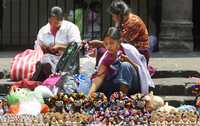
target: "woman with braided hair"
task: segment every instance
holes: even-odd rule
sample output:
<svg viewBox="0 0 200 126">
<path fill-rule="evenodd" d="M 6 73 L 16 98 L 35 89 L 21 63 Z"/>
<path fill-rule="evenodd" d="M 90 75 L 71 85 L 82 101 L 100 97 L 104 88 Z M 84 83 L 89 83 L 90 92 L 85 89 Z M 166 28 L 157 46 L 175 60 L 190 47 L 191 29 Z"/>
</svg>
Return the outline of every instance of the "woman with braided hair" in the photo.
<svg viewBox="0 0 200 126">
<path fill-rule="evenodd" d="M 123 43 L 128 43 L 136 47 L 141 54 L 144 55 L 147 61 L 147 65 L 150 57 L 149 49 L 148 32 L 146 27 L 144 23 L 140 17 L 136 15 L 131 12 L 128 6 L 124 1 L 120 0 L 113 0 L 108 10 L 108 11 L 112 16 L 113 21 L 115 22 L 115 26 L 119 29 L 121 37 L 120 38 Z M 91 47 L 99 47 L 97 48 L 103 47 L 102 43 L 104 42 L 97 40 L 93 40 L 89 43 Z M 97 52 L 97 57 L 98 57 L 104 53 L 104 52 L 99 51 L 101 52 Z M 97 63 L 99 60 L 100 59 L 97 59 Z"/>
</svg>

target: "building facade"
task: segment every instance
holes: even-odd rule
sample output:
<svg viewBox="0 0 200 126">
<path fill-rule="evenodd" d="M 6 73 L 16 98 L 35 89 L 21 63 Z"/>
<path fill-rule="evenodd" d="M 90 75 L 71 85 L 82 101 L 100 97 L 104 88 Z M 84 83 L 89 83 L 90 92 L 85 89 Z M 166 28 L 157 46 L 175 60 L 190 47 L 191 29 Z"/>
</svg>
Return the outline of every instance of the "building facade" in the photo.
<svg viewBox="0 0 200 126">
<path fill-rule="evenodd" d="M 51 7 L 57 5 L 62 7 L 65 13 L 65 18 L 74 22 L 79 26 L 82 35 L 82 39 L 101 39 L 103 35 L 108 27 L 114 25 L 112 21 L 111 17 L 106 11 L 106 10 L 110 4 L 111 0 L 0 0 L 1 7 L 0 30 L 0 49 L 16 48 L 29 48 L 33 47 L 34 42 L 36 39 L 37 33 L 40 27 L 41 27 L 47 23 L 48 19 L 49 12 Z M 160 50 L 189 50 L 191 51 L 195 49 L 195 47 L 197 51 L 199 47 L 198 36 L 198 29 L 194 30 L 198 23 L 194 23 L 194 13 L 198 16 L 198 9 L 194 10 L 197 4 L 193 4 L 195 0 L 174 0 L 173 2 L 168 0 L 125 0 L 130 7 L 132 11 L 141 17 L 147 26 L 149 31 L 149 35 L 156 36 L 159 41 L 159 46 Z M 195 45 L 193 40 L 195 38 Z M 195 1 L 199 4 L 198 0 Z"/>
</svg>

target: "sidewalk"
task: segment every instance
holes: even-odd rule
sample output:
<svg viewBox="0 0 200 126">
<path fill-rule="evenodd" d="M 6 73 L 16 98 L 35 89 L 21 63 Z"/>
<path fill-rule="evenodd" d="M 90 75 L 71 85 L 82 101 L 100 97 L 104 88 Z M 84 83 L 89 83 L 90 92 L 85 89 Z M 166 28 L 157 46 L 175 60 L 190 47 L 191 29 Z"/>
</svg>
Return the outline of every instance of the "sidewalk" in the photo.
<svg viewBox="0 0 200 126">
<path fill-rule="evenodd" d="M 12 59 L 16 54 L 18 52 L 14 51 L 2 51 L 4 52 L 0 51 L 0 68 L 5 68 L 3 69 L 9 70 L 10 68 L 11 63 Z"/>
<path fill-rule="evenodd" d="M 176 71 L 181 70 L 191 70 L 200 72 L 200 52 L 194 52 L 190 53 L 182 52 L 184 53 L 172 52 L 156 52 L 158 53 L 153 53 L 151 58 L 150 60 L 150 64 L 153 66 L 158 70 Z M 0 67 L 8 70 L 10 67 L 10 66 L 12 59 L 16 54 L 16 52 L 9 51 L 7 52 L 1 52 L 0 50 Z"/>
<path fill-rule="evenodd" d="M 192 70 L 200 72 L 200 52 L 186 53 L 187 52 L 180 53 L 174 52 L 158 52 L 153 54 L 151 59 L 150 60 L 150 64 L 156 68 L 158 70 L 179 71 L 177 70 Z"/>
</svg>

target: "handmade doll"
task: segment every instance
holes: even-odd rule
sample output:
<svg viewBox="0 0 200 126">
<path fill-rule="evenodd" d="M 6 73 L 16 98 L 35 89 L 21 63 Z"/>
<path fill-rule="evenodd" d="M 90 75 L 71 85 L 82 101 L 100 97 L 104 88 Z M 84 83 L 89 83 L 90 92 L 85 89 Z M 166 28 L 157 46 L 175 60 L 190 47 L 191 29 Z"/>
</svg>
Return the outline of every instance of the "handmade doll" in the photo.
<svg viewBox="0 0 200 126">
<path fill-rule="evenodd" d="M 113 102 L 115 102 L 118 98 L 118 100 L 122 100 L 126 97 L 125 96 L 122 92 L 114 92 L 110 97 L 110 101 Z"/>
<path fill-rule="evenodd" d="M 169 103 L 167 101 L 164 106 L 160 107 L 158 110 L 163 112 L 164 111 L 168 112 L 169 113 L 173 111 L 175 112 L 179 110 L 174 107 L 167 104 Z"/>
<path fill-rule="evenodd" d="M 82 104 L 81 109 L 82 113 L 93 114 L 94 114 L 95 110 L 94 102 L 92 101 L 90 97 L 89 97 L 85 98 L 85 100 L 83 102 L 83 106 Z M 97 108 L 96 107 L 96 109 L 97 109 Z"/>
<path fill-rule="evenodd" d="M 161 97 L 153 95 L 153 92 L 151 92 L 143 98 L 145 101 L 146 102 L 145 105 L 146 110 L 150 112 L 154 110 L 156 110 L 161 107 L 164 106 L 164 101 Z"/>
<path fill-rule="evenodd" d="M 181 122 L 184 124 L 189 124 L 190 120 L 189 122 L 189 117 L 188 112 L 185 111 L 183 112 L 182 113 L 181 119 L 182 117 Z"/>
<path fill-rule="evenodd" d="M 153 111 L 151 114 L 150 123 L 152 125 L 156 124 L 159 119 L 159 115 L 157 111 Z"/>
<path fill-rule="evenodd" d="M 198 117 L 196 111 L 191 111 L 193 110 L 187 112 L 189 122 L 191 123 L 189 124 L 195 124 L 197 121 Z"/>
<path fill-rule="evenodd" d="M 92 93 L 90 97 L 91 102 L 92 101 L 95 108 L 95 110 L 99 111 L 100 110 L 106 110 L 104 109 L 108 106 L 107 105 L 108 100 L 104 93 L 96 92 L 97 93 Z"/>
<path fill-rule="evenodd" d="M 72 106 L 74 112 L 80 112 L 81 110 L 81 108 L 83 104 L 86 97 L 85 96 L 83 93 L 72 93 L 69 97 L 72 99 L 74 99 Z"/>
<path fill-rule="evenodd" d="M 183 123 L 182 118 L 182 114 L 184 114 L 180 111 L 178 111 L 175 113 L 175 117 L 174 124 L 177 125 L 182 124 Z"/>
<path fill-rule="evenodd" d="M 131 109 L 135 107 L 133 104 L 134 101 L 132 101 L 134 100 L 128 97 L 125 97 L 124 102 L 124 107 L 130 109 Z"/>
<path fill-rule="evenodd" d="M 168 125 L 172 125 L 175 119 L 175 112 L 173 111 L 169 111 L 171 112 L 167 112 L 166 115 L 166 122 Z"/>
<path fill-rule="evenodd" d="M 58 112 L 62 113 L 65 112 L 64 107 L 64 100 L 63 102 L 64 93 L 59 93 L 53 97 L 50 98 L 50 103 L 51 107 L 50 105 L 52 111 L 54 112 Z"/>
<path fill-rule="evenodd" d="M 53 116 L 51 119 L 50 124 L 53 125 L 53 126 L 58 124 L 58 120 L 57 122 L 56 117 Z"/>
<path fill-rule="evenodd" d="M 145 107 L 145 102 L 144 98 L 143 100 L 144 96 L 145 95 L 138 93 L 134 95 L 129 96 L 131 97 L 132 100 L 133 98 L 133 103 L 135 108 L 138 109 L 144 109 Z"/>
</svg>

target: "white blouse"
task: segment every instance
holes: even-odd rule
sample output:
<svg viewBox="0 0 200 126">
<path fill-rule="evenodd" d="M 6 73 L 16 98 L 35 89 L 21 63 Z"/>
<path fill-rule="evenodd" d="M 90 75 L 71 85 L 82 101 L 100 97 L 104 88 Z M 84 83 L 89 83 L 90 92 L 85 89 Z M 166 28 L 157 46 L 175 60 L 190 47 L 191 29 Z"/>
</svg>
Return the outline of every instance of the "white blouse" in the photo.
<svg viewBox="0 0 200 126">
<path fill-rule="evenodd" d="M 138 65 L 139 65 L 138 70 L 139 75 L 140 79 L 141 87 L 141 91 L 143 94 L 147 94 L 149 93 L 148 90 L 149 92 L 149 87 L 155 87 L 153 80 L 152 80 L 148 70 L 145 57 L 139 53 L 137 49 L 133 46 L 129 44 L 121 43 L 123 44 L 121 44 L 123 48 L 125 53 L 130 59 L 130 60 Z"/>
</svg>

